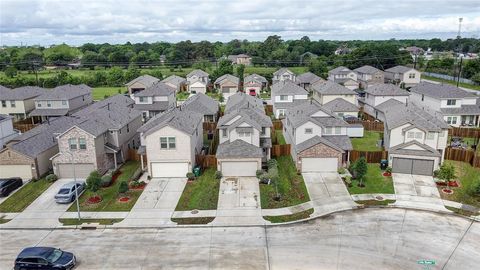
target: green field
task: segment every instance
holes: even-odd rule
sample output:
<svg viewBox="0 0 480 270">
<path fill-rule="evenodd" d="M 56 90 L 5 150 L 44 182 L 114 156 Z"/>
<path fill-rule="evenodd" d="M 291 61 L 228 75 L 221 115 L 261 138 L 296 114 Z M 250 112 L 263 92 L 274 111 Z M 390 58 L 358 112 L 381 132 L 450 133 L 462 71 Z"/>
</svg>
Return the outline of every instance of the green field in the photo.
<svg viewBox="0 0 480 270">
<path fill-rule="evenodd" d="M 36 181 L 31 181 L 23 186 L 16 192 L 10 195 L 0 206 L 0 212 L 6 213 L 11 212 L 21 212 L 40 196 L 44 191 L 50 187 L 52 183 L 47 181 L 45 178 L 43 178 Z"/>
<path fill-rule="evenodd" d="M 118 94 L 122 94 L 126 92 L 127 91 L 125 87 L 94 87 L 92 91 L 92 95 L 94 100 L 102 100 L 106 97 L 108 96 L 109 97 Z"/>
<path fill-rule="evenodd" d="M 425 79 L 439 82 L 448 84 L 455 85 L 456 87 L 456 82 L 448 80 L 427 76 L 422 74 L 422 78 Z M 462 87 L 475 90 L 480 90 L 480 85 L 473 85 L 459 82 L 459 87 Z"/>
<path fill-rule="evenodd" d="M 364 131 L 364 136 L 361 138 L 353 138 L 351 139 L 352 145 L 354 150 L 361 151 L 381 151 L 382 149 L 383 148 L 377 146 L 377 142 L 382 139 L 383 134 L 379 132 L 369 131 Z"/>
</svg>

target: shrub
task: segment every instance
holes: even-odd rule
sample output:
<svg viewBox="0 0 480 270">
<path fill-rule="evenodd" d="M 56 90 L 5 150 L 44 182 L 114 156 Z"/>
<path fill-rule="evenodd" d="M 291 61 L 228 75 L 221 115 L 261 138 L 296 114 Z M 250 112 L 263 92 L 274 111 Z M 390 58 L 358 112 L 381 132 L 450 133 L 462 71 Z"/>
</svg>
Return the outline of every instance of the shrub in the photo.
<svg viewBox="0 0 480 270">
<path fill-rule="evenodd" d="M 387 167 L 385 171 L 387 173 L 392 173 L 392 168 L 391 167 Z"/>
<path fill-rule="evenodd" d="M 32 177 L 31 180 L 32 182 L 36 182 L 39 180 L 35 177 Z"/>
<path fill-rule="evenodd" d="M 86 180 L 87 188 L 93 192 L 94 192 L 98 191 L 101 185 L 101 177 L 97 171 L 92 171 Z"/>
<path fill-rule="evenodd" d="M 140 182 L 139 182 L 135 180 L 133 181 L 131 181 L 130 185 L 135 188 L 135 187 L 139 187 L 140 186 Z"/>
<path fill-rule="evenodd" d="M 219 179 L 218 180 L 222 178 L 223 176 L 222 172 L 220 171 L 216 171 L 215 174 L 215 179 Z"/>
<path fill-rule="evenodd" d="M 188 172 L 186 175 L 187 179 L 190 180 L 194 180 L 195 179 L 195 175 L 191 172 Z"/>
<path fill-rule="evenodd" d="M 434 170 L 433 175 L 435 178 L 438 178 L 440 174 L 440 170 L 436 169 L 438 170 Z"/>
<path fill-rule="evenodd" d="M 101 178 L 101 182 L 100 180 L 101 187 L 106 187 L 110 186 L 110 185 L 112 181 L 112 176 L 108 174 L 107 174 L 102 177 Z"/>
<path fill-rule="evenodd" d="M 273 167 L 277 167 L 278 164 L 276 159 L 271 159 L 267 162 L 268 166 L 269 169 Z"/>
<path fill-rule="evenodd" d="M 124 194 L 125 193 L 129 190 L 128 183 L 125 181 L 121 181 L 120 185 L 119 186 L 118 191 L 120 194 Z"/>
<path fill-rule="evenodd" d="M 346 176 L 344 180 L 345 182 L 348 186 L 349 187 L 351 187 L 352 183 L 351 177 L 350 176 Z"/>
<path fill-rule="evenodd" d="M 59 178 L 54 174 L 49 174 L 46 178 L 47 181 L 50 182 L 54 182 Z"/>
<path fill-rule="evenodd" d="M 346 173 L 346 169 L 344 167 L 340 167 L 338 170 L 338 173 L 341 174 L 345 174 Z"/>
<path fill-rule="evenodd" d="M 264 171 L 262 170 L 257 170 L 256 173 L 256 177 L 260 179 L 260 176 L 264 174 Z"/>
</svg>

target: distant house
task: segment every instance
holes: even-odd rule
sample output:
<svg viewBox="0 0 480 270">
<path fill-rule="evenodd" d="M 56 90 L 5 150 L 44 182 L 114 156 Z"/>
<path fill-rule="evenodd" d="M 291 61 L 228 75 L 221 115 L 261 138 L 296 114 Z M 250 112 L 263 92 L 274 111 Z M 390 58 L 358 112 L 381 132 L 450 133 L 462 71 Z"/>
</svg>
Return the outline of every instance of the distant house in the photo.
<svg viewBox="0 0 480 270">
<path fill-rule="evenodd" d="M 172 75 L 161 81 L 164 83 L 169 86 L 170 86 L 177 90 L 176 91 L 178 94 L 178 92 L 186 90 L 186 88 L 187 82 L 185 78 L 176 75 Z"/>
<path fill-rule="evenodd" d="M 360 86 L 359 85 L 357 81 L 357 74 L 353 71 L 343 66 L 341 66 L 336 68 L 329 71 L 328 74 L 328 80 L 342 85 L 352 90 L 356 89 Z"/>
<path fill-rule="evenodd" d="M 188 85 L 188 91 L 193 94 L 198 93 L 206 93 L 208 86 L 210 82 L 209 78 L 209 74 L 205 72 L 202 70 L 197 69 L 190 72 L 186 77 Z"/>
<path fill-rule="evenodd" d="M 158 78 L 148 75 L 142 75 L 125 84 L 127 88 L 128 92 L 131 96 L 137 92 L 142 91 L 149 87 L 160 80 Z"/>
<path fill-rule="evenodd" d="M 35 109 L 28 115 L 33 117 L 37 116 L 41 118 L 43 122 L 49 118 L 69 115 L 89 105 L 93 102 L 92 95 L 92 88 L 84 84 L 78 85 L 73 85 L 69 84 L 56 87 L 35 98 Z"/>
<path fill-rule="evenodd" d="M 359 100 L 360 105 L 363 106 L 364 112 L 379 120 L 384 121 L 381 108 L 380 111 L 378 107 L 383 103 L 393 99 L 406 105 L 410 93 L 405 90 L 398 87 L 392 84 L 375 84 L 377 85 L 372 85 L 365 90 L 365 97 L 363 100 Z"/>
<path fill-rule="evenodd" d="M 219 102 L 208 96 L 199 92 L 198 94 L 192 96 L 187 99 L 181 106 L 181 110 L 192 111 L 203 115 L 203 122 L 216 122 L 217 120 L 220 107 L 219 106 Z"/>
<path fill-rule="evenodd" d="M 449 125 L 457 127 L 462 126 L 480 127 L 480 98 L 474 93 L 469 92 L 448 84 L 436 84 L 425 82 L 421 82 L 421 83 L 410 88 L 410 101 L 419 107 L 432 113 L 439 112 L 443 115 L 443 118 Z"/>
<path fill-rule="evenodd" d="M 310 72 L 306 72 L 297 76 L 296 79 L 295 83 L 301 87 L 308 91 L 309 91 L 313 90 L 311 89 L 312 85 L 316 84 L 316 83 L 324 81 L 322 78 Z"/>
<path fill-rule="evenodd" d="M 216 79 L 214 83 L 215 88 L 224 96 L 225 100 L 226 100 L 232 95 L 239 91 L 239 85 L 240 81 L 239 78 L 230 74 L 225 74 Z"/>
<path fill-rule="evenodd" d="M 286 68 L 282 68 L 273 73 L 272 82 L 272 84 L 276 84 L 275 83 L 287 80 L 294 82 L 296 81 L 296 74 Z"/>
<path fill-rule="evenodd" d="M 13 121 L 17 121 L 22 120 L 28 117 L 29 113 L 35 109 L 35 98 L 42 95 L 46 93 L 46 89 L 38 87 L 28 86 L 11 89 L 1 86 L 0 87 L 0 114 L 9 115 L 13 117 Z"/>
<path fill-rule="evenodd" d="M 324 104 L 323 107 L 331 111 L 340 117 L 346 117 L 350 116 L 354 117 L 358 117 L 359 109 L 356 105 L 350 102 L 349 102 L 342 98 L 336 98 Z"/>
<path fill-rule="evenodd" d="M 421 73 L 418 71 L 412 68 L 404 66 L 399 65 L 385 70 L 385 82 L 391 83 L 399 85 L 403 85 L 405 87 L 411 87 L 417 85 L 421 80 Z"/>
<path fill-rule="evenodd" d="M 263 89 L 267 87 L 268 83 L 267 79 L 264 77 L 257 74 L 251 74 L 247 76 L 244 79 L 243 88 L 244 86 L 244 92 L 250 95 L 255 96 L 259 94 L 262 90 Z"/>
<path fill-rule="evenodd" d="M 226 58 L 231 61 L 232 61 L 233 64 L 238 64 L 238 65 L 242 64 L 246 66 L 247 66 L 251 65 L 251 61 L 252 59 L 249 55 L 243 54 L 240 54 L 236 55 L 230 55 Z"/>
<path fill-rule="evenodd" d="M 290 80 L 280 81 L 274 84 L 273 85 L 271 91 L 271 97 L 273 104 L 273 108 L 274 114 L 277 119 L 284 118 L 289 109 L 298 105 L 303 102 L 307 102 L 308 95 L 307 91 Z"/>
<path fill-rule="evenodd" d="M 180 178 L 185 179 L 187 173 L 192 171 L 196 164 L 195 156 L 201 153 L 203 145 L 203 128 L 202 123 L 203 115 L 191 111 L 183 110 L 175 108 L 156 116 L 139 128 L 142 144 L 138 151 L 142 156 L 146 154 L 148 158 L 148 163 L 147 167 L 148 175 L 152 177 L 163 177 Z"/>
<path fill-rule="evenodd" d="M 19 135 L 19 132 L 13 128 L 13 117 L 8 115 L 4 115 L 0 114 L 0 149 L 2 149 L 4 145 L 14 138 Z"/>
<path fill-rule="evenodd" d="M 143 120 L 146 121 L 154 116 L 159 113 L 163 112 L 176 106 L 176 101 L 175 88 L 172 87 L 160 81 L 139 92 L 134 94 L 135 105 L 134 108 L 139 111 L 141 111 L 143 116 Z"/>
<path fill-rule="evenodd" d="M 384 72 L 374 67 L 367 65 L 363 66 L 353 70 L 357 73 L 357 79 L 361 88 L 366 89 L 364 88 L 368 88 L 369 85 L 378 84 L 384 83 Z"/>
</svg>

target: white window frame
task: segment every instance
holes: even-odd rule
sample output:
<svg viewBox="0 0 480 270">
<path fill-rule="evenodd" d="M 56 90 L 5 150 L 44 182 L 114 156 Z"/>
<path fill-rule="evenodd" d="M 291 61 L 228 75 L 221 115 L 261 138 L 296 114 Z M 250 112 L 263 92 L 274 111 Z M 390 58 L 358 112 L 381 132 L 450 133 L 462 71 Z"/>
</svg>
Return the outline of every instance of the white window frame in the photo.
<svg viewBox="0 0 480 270">
<path fill-rule="evenodd" d="M 412 139 L 415 138 L 415 133 L 411 131 L 409 132 L 407 132 L 407 137 L 408 139 Z"/>
<path fill-rule="evenodd" d="M 227 129 L 223 128 L 225 129 L 222 129 L 222 136 L 223 138 L 227 138 L 228 137 L 227 134 Z"/>
<path fill-rule="evenodd" d="M 86 150 L 87 148 L 86 138 L 81 137 L 81 138 L 78 139 L 78 145 L 80 150 Z M 82 142 L 83 139 L 83 144 Z M 83 145 L 83 149 L 82 147 Z"/>
<path fill-rule="evenodd" d="M 415 132 L 415 139 L 422 139 L 423 137 L 423 136 L 422 132 Z"/>
<path fill-rule="evenodd" d="M 279 96 L 280 100 L 281 101 L 287 101 L 288 99 L 288 95 L 281 95 Z"/>
<path fill-rule="evenodd" d="M 313 128 L 305 128 L 305 134 L 312 134 L 313 132 Z"/>
<path fill-rule="evenodd" d="M 159 142 L 160 140 L 160 149 L 163 150 L 175 150 L 176 148 L 176 138 L 174 137 L 160 137 Z"/>
<path fill-rule="evenodd" d="M 341 133 L 341 127 L 335 127 L 335 129 L 334 130 L 336 135 L 342 134 Z"/>
<path fill-rule="evenodd" d="M 331 127 L 326 127 L 325 130 L 325 134 L 328 135 L 332 135 L 333 133 L 333 128 Z"/>
<path fill-rule="evenodd" d="M 10 102 L 10 106 L 13 108 L 17 107 L 16 106 L 16 104 L 15 100 L 11 100 Z"/>
<path fill-rule="evenodd" d="M 69 150 L 77 150 L 78 148 L 77 143 L 77 139 L 75 138 L 69 138 L 68 141 L 69 146 Z"/>
<path fill-rule="evenodd" d="M 50 107 L 48 108 L 52 107 L 52 105 L 51 101 L 47 101 L 47 107 Z"/>
<path fill-rule="evenodd" d="M 447 99 L 447 106 L 455 106 L 456 105 L 456 101 L 458 100 L 455 99 Z"/>
<path fill-rule="evenodd" d="M 427 138 L 425 139 L 429 140 L 433 140 L 435 137 L 435 132 L 428 132 L 427 134 Z"/>
</svg>

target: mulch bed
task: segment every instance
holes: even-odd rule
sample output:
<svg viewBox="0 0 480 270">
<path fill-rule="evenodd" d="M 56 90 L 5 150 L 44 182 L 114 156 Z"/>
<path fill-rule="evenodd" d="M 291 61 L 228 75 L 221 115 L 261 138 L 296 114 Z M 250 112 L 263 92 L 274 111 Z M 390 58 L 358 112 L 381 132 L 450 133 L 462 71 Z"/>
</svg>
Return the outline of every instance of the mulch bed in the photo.
<svg viewBox="0 0 480 270">
<path fill-rule="evenodd" d="M 449 181 L 448 184 L 448 186 L 453 187 L 459 187 L 459 185 L 458 181 Z M 439 186 L 447 186 L 447 183 L 443 182 L 436 182 L 436 185 Z"/>
<path fill-rule="evenodd" d="M 120 202 L 125 203 L 130 201 L 130 197 L 122 197 L 117 200 Z"/>
<path fill-rule="evenodd" d="M 393 175 L 391 173 L 385 172 L 384 171 L 383 176 L 387 177 L 391 177 Z"/>
<path fill-rule="evenodd" d="M 446 194 L 453 194 L 453 190 L 448 189 L 444 188 L 443 190 L 442 188 L 442 192 Z"/>
<path fill-rule="evenodd" d="M 146 183 L 144 184 L 142 184 L 138 186 L 135 186 L 129 185 L 129 189 L 136 190 L 142 190 L 146 187 Z"/>
<path fill-rule="evenodd" d="M 91 204 L 95 204 L 101 202 L 102 200 L 102 198 L 101 197 L 97 195 L 97 196 L 90 197 L 87 201 L 87 203 Z"/>
<path fill-rule="evenodd" d="M 113 185 L 117 179 L 117 178 L 123 173 L 119 170 L 118 169 L 116 173 L 112 175 L 112 180 L 110 185 Z"/>
</svg>

